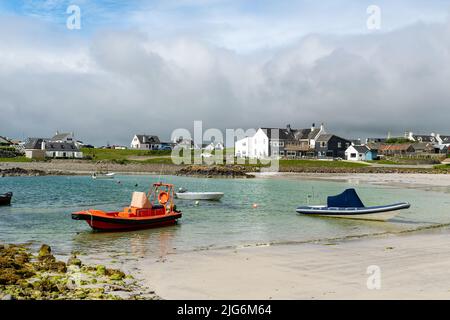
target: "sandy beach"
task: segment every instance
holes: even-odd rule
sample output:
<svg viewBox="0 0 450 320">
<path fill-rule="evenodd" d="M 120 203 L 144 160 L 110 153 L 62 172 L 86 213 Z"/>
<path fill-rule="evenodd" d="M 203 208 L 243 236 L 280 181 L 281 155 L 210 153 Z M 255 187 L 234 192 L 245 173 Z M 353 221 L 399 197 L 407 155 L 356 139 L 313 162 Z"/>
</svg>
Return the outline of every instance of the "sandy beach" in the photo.
<svg viewBox="0 0 450 320">
<path fill-rule="evenodd" d="M 450 299 L 450 229 L 441 229 L 432 231 L 332 242 L 262 246 L 243 248 L 199 251 L 172 255 L 161 261 L 144 260 L 139 268 L 147 283 L 164 299 Z M 368 266 L 378 266 L 380 271 L 380 287 L 369 289 L 367 285 L 368 278 L 372 275 L 367 273 Z"/>
</svg>

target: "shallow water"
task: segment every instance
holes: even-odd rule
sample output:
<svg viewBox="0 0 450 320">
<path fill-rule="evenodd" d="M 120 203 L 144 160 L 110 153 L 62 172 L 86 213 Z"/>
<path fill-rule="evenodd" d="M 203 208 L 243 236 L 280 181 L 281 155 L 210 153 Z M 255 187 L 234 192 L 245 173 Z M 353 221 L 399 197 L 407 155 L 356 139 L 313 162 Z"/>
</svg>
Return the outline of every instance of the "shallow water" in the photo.
<svg viewBox="0 0 450 320">
<path fill-rule="evenodd" d="M 0 179 L 0 192 L 14 191 L 13 204 L 9 207 L 0 207 L 0 242 L 16 243 L 50 244 L 56 253 L 65 255 L 73 251 L 80 251 L 95 256 L 125 256 L 129 259 L 152 256 L 158 257 L 181 251 L 272 243 L 296 242 L 410 230 L 438 224 L 450 224 L 450 188 L 439 191 L 362 184 L 356 185 L 346 182 L 259 178 L 255 179 L 206 179 L 170 176 L 163 176 L 164 182 L 173 183 L 177 187 L 184 187 L 192 191 L 223 191 L 225 195 L 220 202 L 201 202 L 197 207 L 193 201 L 176 200 L 177 207 L 182 210 L 183 216 L 175 226 L 148 230 L 114 233 L 94 233 L 85 222 L 72 220 L 69 213 L 83 209 L 93 208 L 116 210 L 129 204 L 132 191 L 147 191 L 150 184 L 158 180 L 158 176 L 130 176 L 118 176 L 113 180 L 94 180 L 86 176 L 7 177 Z M 297 215 L 294 208 L 303 204 L 320 204 L 326 201 L 326 196 L 339 193 L 348 187 L 355 187 L 366 205 L 386 204 L 404 201 L 412 203 L 411 209 L 402 211 L 395 219 L 388 222 L 376 222 L 312 217 Z M 253 208 L 255 202 L 258 206 Z"/>
</svg>

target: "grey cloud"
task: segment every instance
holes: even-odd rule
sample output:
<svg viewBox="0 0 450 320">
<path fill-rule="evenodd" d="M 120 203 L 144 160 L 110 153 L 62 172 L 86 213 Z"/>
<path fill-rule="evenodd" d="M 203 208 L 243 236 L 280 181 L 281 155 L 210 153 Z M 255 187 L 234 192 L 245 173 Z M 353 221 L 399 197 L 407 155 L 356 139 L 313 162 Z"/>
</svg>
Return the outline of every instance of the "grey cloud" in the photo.
<svg viewBox="0 0 450 320">
<path fill-rule="evenodd" d="M 260 53 L 241 55 L 228 50 L 185 38 L 181 39 L 153 40 L 150 35 L 138 31 L 102 32 L 89 39 L 78 39 L 72 44 L 65 34 L 58 34 L 63 45 L 58 45 L 58 41 L 42 43 L 30 42 L 28 48 L 23 45 L 33 31 L 21 32 L 17 41 L 8 36 L 8 45 L 0 44 L 0 134 L 12 136 L 50 136 L 56 129 L 74 131 L 81 140 L 97 144 L 114 143 L 128 144 L 133 134 L 138 132 L 158 135 L 167 140 L 173 129 L 181 127 L 191 129 L 195 120 L 204 120 L 204 128 L 245 128 L 263 126 L 283 126 L 288 122 L 294 127 L 308 126 L 313 122 L 325 122 L 329 130 L 348 137 L 384 135 L 389 131 L 401 135 L 406 129 L 421 132 L 436 131 L 449 134 L 450 94 L 448 87 L 450 76 L 450 27 L 444 24 L 436 25 L 416 24 L 406 28 L 387 33 L 349 36 L 309 35 L 292 46 L 280 49 L 268 59 L 262 59 Z M 0 37 L 7 38 L 3 31 Z"/>
</svg>

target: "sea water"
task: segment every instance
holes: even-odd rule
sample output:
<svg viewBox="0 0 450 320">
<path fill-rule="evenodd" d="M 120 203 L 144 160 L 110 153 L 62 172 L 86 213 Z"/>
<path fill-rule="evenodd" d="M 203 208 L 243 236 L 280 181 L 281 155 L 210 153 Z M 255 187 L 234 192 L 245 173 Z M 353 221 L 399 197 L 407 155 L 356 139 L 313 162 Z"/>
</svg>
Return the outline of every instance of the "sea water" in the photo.
<svg viewBox="0 0 450 320">
<path fill-rule="evenodd" d="M 431 188 L 405 188 L 347 182 L 267 178 L 243 179 L 208 179 L 172 176 L 156 176 L 128 175 L 109 180 L 94 180 L 86 176 L 0 177 L 0 193 L 14 191 L 12 206 L 0 207 L 0 242 L 13 243 L 29 243 L 35 246 L 45 243 L 50 244 L 57 254 L 66 255 L 76 251 L 91 255 L 125 255 L 132 258 L 153 256 L 157 257 L 184 251 L 231 247 L 240 247 L 278 243 L 302 242 L 338 239 L 347 237 L 413 230 L 443 224 L 450 224 L 450 186 L 435 190 Z M 224 192 L 224 197 L 217 202 L 176 200 L 177 208 L 184 213 L 177 225 L 162 228 L 114 233 L 93 232 L 85 221 L 71 220 L 71 212 L 92 208 L 116 211 L 130 204 L 132 191 L 148 191 L 152 184 L 158 180 L 194 191 L 211 191 Z M 365 205 L 380 205 L 401 202 L 411 202 L 411 209 L 400 211 L 397 217 L 387 222 L 381 222 L 312 217 L 300 215 L 294 211 L 297 206 L 308 204 L 325 204 L 327 195 L 335 195 L 350 187 L 355 187 Z"/>
</svg>

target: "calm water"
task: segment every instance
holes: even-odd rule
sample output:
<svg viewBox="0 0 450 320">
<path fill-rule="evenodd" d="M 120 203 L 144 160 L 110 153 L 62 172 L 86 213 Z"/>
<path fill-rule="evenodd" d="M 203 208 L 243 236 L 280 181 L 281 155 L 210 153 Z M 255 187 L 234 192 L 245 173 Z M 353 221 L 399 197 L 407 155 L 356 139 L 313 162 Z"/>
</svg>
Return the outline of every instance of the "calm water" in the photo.
<svg viewBox="0 0 450 320">
<path fill-rule="evenodd" d="M 450 223 L 450 187 L 440 191 L 409 189 L 369 185 L 353 185 L 344 182 L 268 179 L 203 179 L 169 176 L 163 176 L 164 181 L 194 191 L 223 191 L 225 195 L 221 202 L 201 202 L 197 207 L 193 202 L 178 200 L 177 207 L 183 211 L 183 217 L 176 226 L 157 229 L 117 233 L 94 233 L 85 222 L 72 220 L 70 215 L 73 211 L 90 208 L 113 210 L 121 208 L 129 204 L 132 191 L 147 191 L 149 185 L 157 180 L 158 176 L 119 176 L 114 180 L 96 181 L 87 176 L 62 177 L 12 177 L 0 178 L 0 192 L 14 191 L 13 206 L 0 208 L 0 241 L 12 243 L 30 242 L 36 245 L 48 242 L 58 254 L 67 254 L 74 250 L 95 255 L 107 253 L 111 256 L 123 254 L 137 258 L 150 255 L 159 256 L 174 252 L 231 246 L 253 245 L 258 243 L 304 241 L 413 229 L 434 224 Z M 308 195 L 315 195 L 309 202 L 319 204 L 325 201 L 327 195 L 337 194 L 347 187 L 355 187 L 366 205 L 384 204 L 405 201 L 412 203 L 412 208 L 401 212 L 397 218 L 389 222 L 356 221 L 302 216 L 296 214 L 295 208 L 307 202 Z M 253 202 L 259 204 L 256 209 L 252 207 Z"/>
</svg>

